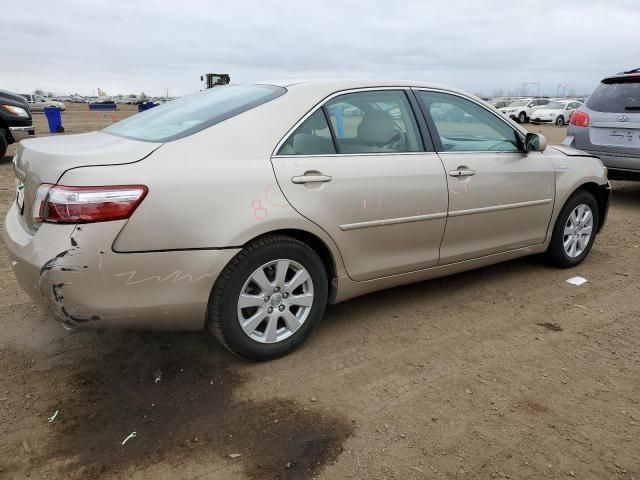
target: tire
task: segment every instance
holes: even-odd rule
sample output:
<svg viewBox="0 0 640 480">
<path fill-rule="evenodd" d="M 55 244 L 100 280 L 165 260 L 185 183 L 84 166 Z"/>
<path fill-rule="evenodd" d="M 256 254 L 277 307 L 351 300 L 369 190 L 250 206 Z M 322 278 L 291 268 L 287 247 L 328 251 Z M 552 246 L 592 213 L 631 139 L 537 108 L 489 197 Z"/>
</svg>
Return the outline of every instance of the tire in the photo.
<svg viewBox="0 0 640 480">
<path fill-rule="evenodd" d="M 525 123 L 527 118 L 525 112 L 520 112 L 517 119 L 518 123 Z"/>
<path fill-rule="evenodd" d="M 563 116 L 561 115 L 559 116 L 558 116 L 555 122 L 556 125 L 559 126 L 563 126 L 565 125 L 565 121 Z"/>
<path fill-rule="evenodd" d="M 584 190 L 578 190 L 569 198 L 563 207 L 556 221 L 547 253 L 548 260 L 554 265 L 563 268 L 573 267 L 581 263 L 589 254 L 596 236 L 596 232 L 599 220 L 599 213 L 596 200 L 592 194 Z M 588 227 L 582 227 L 571 234 L 572 226 L 576 218 L 575 213 L 580 206 L 588 207 L 591 212 L 590 225 L 590 235 L 586 243 L 584 233 Z M 571 243 L 577 247 L 571 255 Z M 573 243 L 572 238 L 577 238 L 582 240 Z M 587 219 L 584 224 L 590 224 Z M 567 242 L 570 247 L 564 247 Z"/>
<path fill-rule="evenodd" d="M 207 326 L 219 342 L 232 353 L 251 360 L 269 360 L 285 355 L 303 343 L 323 317 L 328 297 L 328 279 L 323 263 L 317 253 L 304 243 L 292 238 L 278 235 L 261 238 L 250 243 L 230 261 L 218 278 L 210 297 L 207 314 Z M 310 278 L 294 289 L 285 288 L 287 284 L 293 286 L 292 277 L 300 272 L 300 278 L 306 278 L 304 271 Z M 284 282 L 277 282 L 275 275 L 280 267 L 286 265 L 283 260 L 289 261 Z M 255 305 L 240 307 L 240 294 L 245 294 L 244 298 Z M 302 301 L 303 295 L 310 306 L 302 306 L 294 304 Z M 253 279 L 256 274 L 265 288 L 261 288 Z M 277 283 L 284 285 L 275 290 Z"/>
<path fill-rule="evenodd" d="M 4 135 L 0 129 L 0 162 L 4 157 L 6 153 L 8 146 L 7 141 Z"/>
</svg>

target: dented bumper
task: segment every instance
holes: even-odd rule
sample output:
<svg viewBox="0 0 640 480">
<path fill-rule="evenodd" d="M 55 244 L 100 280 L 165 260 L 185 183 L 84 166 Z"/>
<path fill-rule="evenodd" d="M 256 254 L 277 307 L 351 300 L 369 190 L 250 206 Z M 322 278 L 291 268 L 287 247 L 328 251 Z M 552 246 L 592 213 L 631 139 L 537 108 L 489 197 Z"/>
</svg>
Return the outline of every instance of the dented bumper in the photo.
<svg viewBox="0 0 640 480">
<path fill-rule="evenodd" d="M 3 234 L 10 261 L 19 284 L 37 303 L 48 308 L 67 329 L 140 329 L 191 330 L 203 328 L 210 293 L 218 274 L 239 250 L 235 249 L 133 253 L 117 253 L 110 248 L 126 220 L 80 225 L 67 225 L 43 224 L 34 235 L 30 235 L 19 222 L 19 213 L 14 204 L 6 217 Z"/>
</svg>

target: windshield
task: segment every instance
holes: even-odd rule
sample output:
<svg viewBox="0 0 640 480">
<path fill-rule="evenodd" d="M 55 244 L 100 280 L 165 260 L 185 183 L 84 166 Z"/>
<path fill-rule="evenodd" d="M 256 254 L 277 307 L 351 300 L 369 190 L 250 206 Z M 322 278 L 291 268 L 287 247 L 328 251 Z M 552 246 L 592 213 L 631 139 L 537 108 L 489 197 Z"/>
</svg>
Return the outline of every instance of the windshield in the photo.
<svg viewBox="0 0 640 480">
<path fill-rule="evenodd" d="M 606 80 L 598 86 L 589 98 L 586 104 L 588 108 L 599 112 L 622 113 L 633 111 L 640 111 L 640 78 L 636 78 L 626 79 Z"/>
<path fill-rule="evenodd" d="M 519 100 L 516 100 L 509 104 L 510 107 L 515 107 L 526 106 L 529 102 L 529 100 L 523 99 Z"/>
<path fill-rule="evenodd" d="M 563 109 L 566 107 L 567 103 L 559 102 L 551 102 L 549 103 L 542 108 L 546 109 Z"/>
<path fill-rule="evenodd" d="M 285 88 L 267 85 L 226 85 L 212 88 L 150 109 L 116 123 L 104 129 L 103 132 L 137 140 L 155 142 L 166 142 L 185 137 L 263 104 L 282 95 L 286 92 Z"/>
</svg>

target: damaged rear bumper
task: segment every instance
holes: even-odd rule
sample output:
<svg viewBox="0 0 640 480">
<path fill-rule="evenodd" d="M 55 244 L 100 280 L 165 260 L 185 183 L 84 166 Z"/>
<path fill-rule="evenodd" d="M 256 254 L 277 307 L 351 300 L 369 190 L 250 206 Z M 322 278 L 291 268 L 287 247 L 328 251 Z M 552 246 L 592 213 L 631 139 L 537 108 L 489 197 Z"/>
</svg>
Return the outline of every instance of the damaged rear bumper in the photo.
<svg viewBox="0 0 640 480">
<path fill-rule="evenodd" d="M 116 253 L 110 248 L 126 220 L 80 225 L 59 225 L 44 223 L 34 236 L 25 231 L 19 221 L 19 214 L 14 204 L 7 215 L 3 230 L 4 240 L 15 275 L 20 285 L 37 303 L 46 306 L 67 329 L 137 329 L 194 330 L 204 327 L 207 304 L 212 287 L 219 273 L 239 250 L 235 249 L 133 253 Z"/>
</svg>

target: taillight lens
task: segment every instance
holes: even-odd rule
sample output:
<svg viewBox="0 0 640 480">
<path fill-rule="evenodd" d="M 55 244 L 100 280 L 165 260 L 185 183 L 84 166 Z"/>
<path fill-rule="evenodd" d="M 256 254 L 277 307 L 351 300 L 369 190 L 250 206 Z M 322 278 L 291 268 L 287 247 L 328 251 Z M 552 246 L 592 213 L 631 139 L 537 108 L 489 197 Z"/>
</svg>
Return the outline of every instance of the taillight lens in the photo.
<svg viewBox="0 0 640 480">
<path fill-rule="evenodd" d="M 571 114 L 569 123 L 581 127 L 588 127 L 590 119 L 588 113 L 577 111 L 575 111 Z"/>
<path fill-rule="evenodd" d="M 108 221 L 125 219 L 129 218 L 147 194 L 148 187 L 140 185 L 82 187 L 46 184 L 41 184 L 37 191 L 33 209 L 33 216 L 35 221 L 58 223 L 83 223 Z"/>
</svg>

